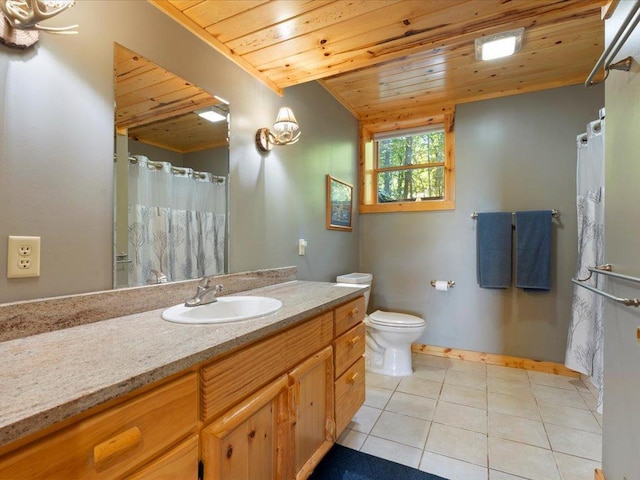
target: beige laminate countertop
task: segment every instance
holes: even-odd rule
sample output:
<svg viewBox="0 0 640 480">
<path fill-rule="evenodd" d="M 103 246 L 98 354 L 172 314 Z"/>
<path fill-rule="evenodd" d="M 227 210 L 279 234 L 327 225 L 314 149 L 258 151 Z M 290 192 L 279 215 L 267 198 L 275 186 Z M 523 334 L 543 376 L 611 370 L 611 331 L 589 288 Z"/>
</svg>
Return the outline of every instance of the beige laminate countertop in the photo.
<svg viewBox="0 0 640 480">
<path fill-rule="evenodd" d="M 272 297 L 281 300 L 284 306 L 277 312 L 266 317 L 228 324 L 183 325 L 162 320 L 160 309 L 12 340 L 0 343 L 0 446 L 4 445 L 146 385 L 187 369 L 240 345 L 254 341 L 339 305 L 362 294 L 362 289 L 321 282 L 292 281 L 240 293 L 244 295 L 259 295 Z"/>
</svg>

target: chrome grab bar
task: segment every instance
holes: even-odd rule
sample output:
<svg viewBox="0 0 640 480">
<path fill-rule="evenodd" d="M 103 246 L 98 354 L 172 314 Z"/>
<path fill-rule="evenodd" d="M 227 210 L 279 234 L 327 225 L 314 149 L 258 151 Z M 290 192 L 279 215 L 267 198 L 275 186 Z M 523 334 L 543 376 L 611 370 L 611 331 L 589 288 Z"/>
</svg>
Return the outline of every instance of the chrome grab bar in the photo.
<svg viewBox="0 0 640 480">
<path fill-rule="evenodd" d="M 600 274 L 618 279 L 636 283 L 640 283 L 640 278 L 621 274 L 613 272 L 611 264 L 606 264 L 593 267 L 588 267 L 588 270 L 592 273 L 585 279 L 578 279 L 572 278 L 571 281 L 575 284 L 604 297 L 626 306 L 640 307 L 640 299 L 636 298 L 633 299 L 617 297 L 609 293 L 582 282 L 589 280 L 593 273 Z"/>
</svg>

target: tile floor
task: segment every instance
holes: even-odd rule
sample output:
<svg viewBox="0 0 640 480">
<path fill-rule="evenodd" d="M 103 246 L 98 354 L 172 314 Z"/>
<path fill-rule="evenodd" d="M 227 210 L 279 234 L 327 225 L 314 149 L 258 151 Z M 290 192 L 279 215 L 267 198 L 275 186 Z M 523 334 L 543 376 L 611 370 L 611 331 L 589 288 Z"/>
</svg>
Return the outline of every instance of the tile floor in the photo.
<svg viewBox="0 0 640 480">
<path fill-rule="evenodd" d="M 365 403 L 338 441 L 342 445 L 417 468 L 453 480 L 594 480 L 594 468 L 600 468 L 602 435 L 602 416 L 596 412 L 594 391 L 579 379 L 518 369 L 419 354 L 414 354 L 414 375 L 410 377 L 392 377 L 367 373 L 367 395 Z"/>
</svg>

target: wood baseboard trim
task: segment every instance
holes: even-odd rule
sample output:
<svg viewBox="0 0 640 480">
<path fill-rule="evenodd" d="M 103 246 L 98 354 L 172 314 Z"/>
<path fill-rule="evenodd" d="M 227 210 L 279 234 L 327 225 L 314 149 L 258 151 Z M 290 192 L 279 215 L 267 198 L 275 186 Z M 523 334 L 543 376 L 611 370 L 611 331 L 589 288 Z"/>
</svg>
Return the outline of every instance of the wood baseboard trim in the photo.
<svg viewBox="0 0 640 480">
<path fill-rule="evenodd" d="M 595 469 L 595 480 L 606 480 L 604 475 L 601 469 Z"/>
<path fill-rule="evenodd" d="M 576 378 L 580 378 L 580 373 L 574 371 L 559 363 L 544 361 L 540 361 L 518 357 L 457 349 L 419 344 L 412 344 L 412 352 L 450 358 L 455 358 L 468 361 L 473 361 L 493 365 L 504 366 L 560 375 L 572 377 Z"/>
</svg>

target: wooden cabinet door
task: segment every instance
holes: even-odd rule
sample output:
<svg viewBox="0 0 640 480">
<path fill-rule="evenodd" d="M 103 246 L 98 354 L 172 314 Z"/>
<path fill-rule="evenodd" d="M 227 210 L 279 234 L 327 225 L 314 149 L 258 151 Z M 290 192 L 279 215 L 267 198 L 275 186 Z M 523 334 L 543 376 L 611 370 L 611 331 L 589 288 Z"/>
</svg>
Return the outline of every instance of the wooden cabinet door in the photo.
<svg viewBox="0 0 640 480">
<path fill-rule="evenodd" d="M 202 450 L 202 460 L 204 464 L 204 480 L 282 480 L 286 479 L 285 463 L 289 424 L 287 420 L 288 376 L 284 375 L 276 380 L 231 409 L 201 432 Z"/>
<path fill-rule="evenodd" d="M 335 428 L 333 402 L 334 395 L 333 388 L 333 362 L 332 347 L 329 346 L 311 357 L 293 370 L 289 375 L 290 391 L 290 418 L 293 419 L 292 424 L 293 471 L 297 480 L 307 478 L 320 460 L 332 446 L 335 439 Z"/>
</svg>

